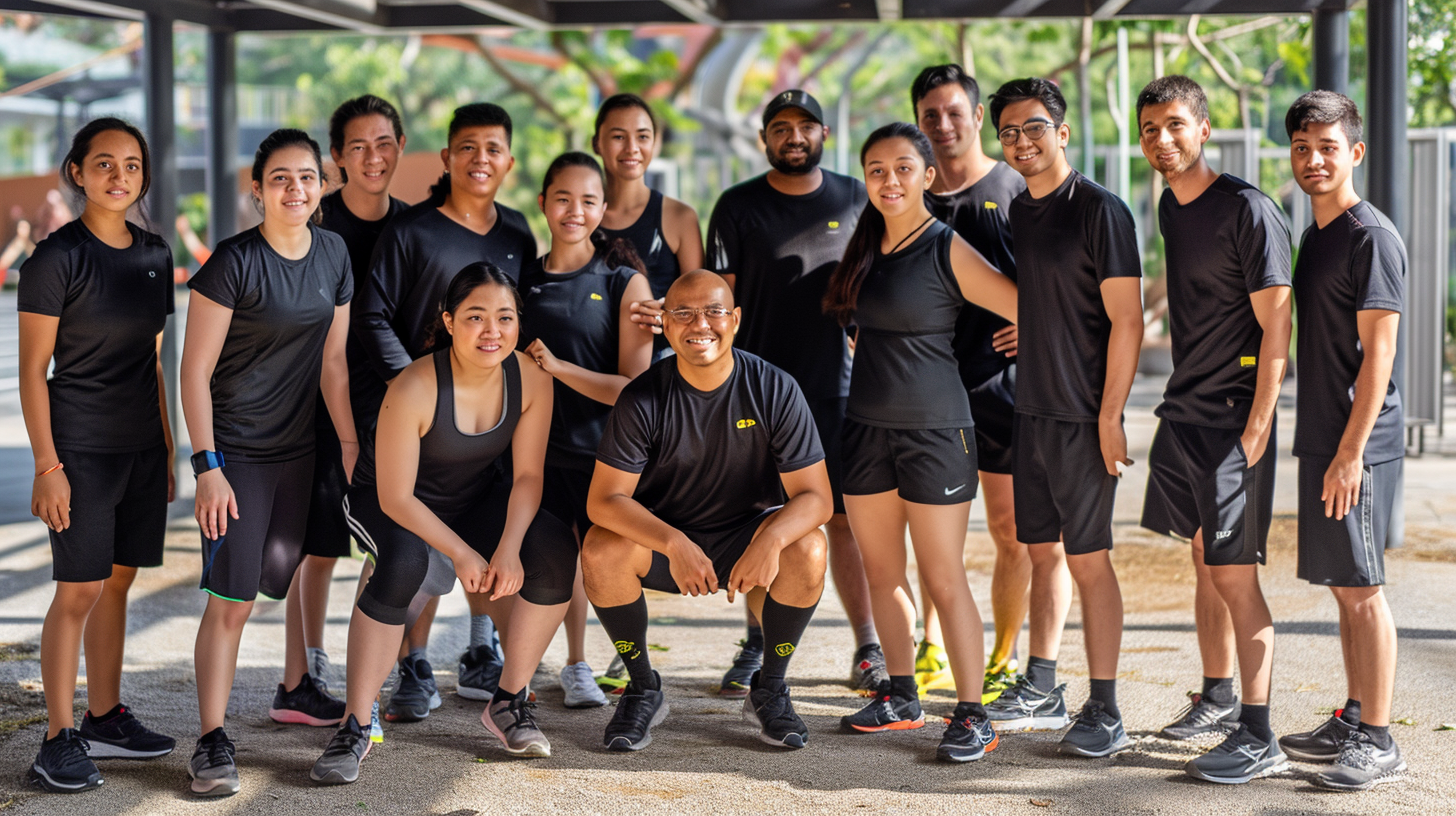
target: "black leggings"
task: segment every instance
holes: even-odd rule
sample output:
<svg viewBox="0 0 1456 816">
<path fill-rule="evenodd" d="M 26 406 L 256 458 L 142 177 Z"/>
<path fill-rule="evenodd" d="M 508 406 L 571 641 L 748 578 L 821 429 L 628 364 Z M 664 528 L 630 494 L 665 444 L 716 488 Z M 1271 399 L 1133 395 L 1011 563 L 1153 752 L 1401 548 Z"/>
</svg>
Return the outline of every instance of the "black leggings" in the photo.
<svg viewBox="0 0 1456 816">
<path fill-rule="evenodd" d="M 359 609 L 374 620 L 393 625 L 405 624 L 410 603 L 424 582 L 429 568 L 430 545 L 386 515 L 379 506 L 377 490 L 373 485 L 355 485 L 348 493 L 348 515 L 354 532 L 369 539 L 368 547 L 376 553 L 375 569 L 358 601 Z M 572 531 L 548 512 L 538 511 L 522 542 L 520 557 L 525 578 L 519 596 L 536 605 L 555 605 L 570 601 L 575 575 L 577 549 Z M 504 479 L 496 481 L 483 499 L 461 512 L 440 518 L 487 561 L 493 556 L 504 530 L 512 483 Z"/>
</svg>

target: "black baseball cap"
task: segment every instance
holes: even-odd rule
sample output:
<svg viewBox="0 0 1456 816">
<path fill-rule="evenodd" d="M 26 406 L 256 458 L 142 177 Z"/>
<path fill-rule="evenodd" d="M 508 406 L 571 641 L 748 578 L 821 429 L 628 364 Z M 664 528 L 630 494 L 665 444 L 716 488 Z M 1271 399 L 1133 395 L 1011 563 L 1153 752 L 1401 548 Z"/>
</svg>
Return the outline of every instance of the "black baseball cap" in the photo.
<svg viewBox="0 0 1456 816">
<path fill-rule="evenodd" d="M 822 125 L 824 118 L 821 106 L 813 96 L 800 89 L 792 89 L 778 94 L 769 102 L 764 111 L 762 121 L 765 128 L 777 114 L 788 108 L 798 108 L 804 111 L 817 122 Z"/>
</svg>

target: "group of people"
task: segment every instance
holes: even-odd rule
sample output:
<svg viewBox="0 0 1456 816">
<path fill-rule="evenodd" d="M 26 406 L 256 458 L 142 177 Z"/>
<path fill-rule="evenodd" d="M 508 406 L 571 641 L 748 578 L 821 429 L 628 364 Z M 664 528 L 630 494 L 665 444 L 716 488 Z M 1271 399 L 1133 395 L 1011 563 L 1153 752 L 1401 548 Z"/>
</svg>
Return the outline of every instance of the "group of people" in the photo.
<svg viewBox="0 0 1456 816">
<path fill-rule="evenodd" d="M 259 145 L 251 174 L 262 225 L 222 240 L 192 281 L 179 388 L 192 446 L 206 601 L 195 650 L 201 735 L 188 766 L 194 795 L 223 796 L 240 790 L 234 745 L 224 729 L 242 630 L 257 597 L 288 598 L 284 671 L 269 713 L 275 721 L 339 727 L 309 774 L 318 784 L 352 783 L 381 728 L 380 689 L 397 673 L 382 720 L 419 721 L 441 702 L 425 650 L 436 601 L 460 579 L 471 609 L 471 640 L 459 667 L 458 694 L 486 702 L 481 724 L 513 755 L 550 755 L 529 683 L 553 635 L 565 624 L 569 660 L 560 677 L 567 707 L 606 704 L 583 651 L 588 601 L 615 649 L 624 686 L 603 740 L 608 751 L 641 751 L 670 708 L 647 646 L 646 589 L 745 598 L 748 631 L 722 683 L 771 745 L 802 749 L 810 738 L 786 683 L 791 660 L 831 573 L 856 639 L 849 680 L 870 699 L 841 723 L 850 734 L 921 728 L 926 688 L 953 688 L 957 699 L 935 754 L 946 762 L 979 761 L 1010 731 L 1064 729 L 1062 752 L 1099 758 L 1130 748 L 1115 690 L 1123 619 L 1111 524 L 1114 492 L 1129 461 L 1122 421 L 1143 334 L 1140 249 L 1128 205 L 1070 167 L 1065 99 L 1051 81 L 1007 81 L 988 100 L 1004 162 L 984 153 L 981 89 L 957 64 L 922 70 L 910 92 L 914 121 L 877 128 L 860 150 L 864 182 L 819 167 L 829 128 L 817 99 L 800 89 L 777 94 L 764 106 L 761 135 L 771 170 L 722 192 L 701 239 L 696 212 L 643 182 L 660 135 L 649 105 L 625 93 L 602 103 L 589 153 L 565 152 L 544 172 L 538 202 L 551 236 L 542 256 L 523 216 L 495 201 L 513 162 L 508 112 L 485 102 L 456 109 L 429 200 L 408 207 L 387 192 L 406 138 L 396 109 L 373 95 L 346 101 L 331 118 L 329 148 L 343 185 L 328 195 L 320 147 L 302 130 L 277 130 Z M 1226 735 L 1186 767 L 1198 779 L 1236 784 L 1283 771 L 1291 759 L 1327 763 L 1320 784 L 1357 791 L 1398 777 L 1405 764 L 1389 733 L 1396 635 L 1383 594 L 1382 553 L 1404 452 L 1400 401 L 1390 376 L 1404 291 L 1405 249 L 1388 219 L 1355 194 L 1350 175 L 1365 153 L 1356 105 L 1334 92 L 1306 93 L 1287 112 L 1292 168 L 1315 216 L 1291 270 L 1291 236 L 1277 205 L 1250 183 L 1211 171 L 1202 152 L 1211 130 L 1204 92 L 1188 78 L 1168 75 L 1143 88 L 1136 107 L 1143 154 L 1168 183 L 1156 215 L 1165 240 L 1173 363 L 1152 452 L 1143 526 L 1191 541 L 1203 689 L 1161 734 L 1171 739 Z M 156 349 L 173 302 L 168 245 L 126 218 L 146 194 L 151 171 L 143 134 L 118 119 L 98 119 L 78 131 L 60 174 L 85 211 L 36 247 L 20 283 L 21 391 L 36 467 L 33 510 L 50 527 L 57 587 L 41 640 L 49 728 L 32 770 L 46 790 L 81 791 L 102 784 L 94 758 L 163 756 L 176 742 L 145 727 L 119 699 L 127 591 L 139 568 L 160 565 L 174 450 Z M 1272 509 L 1276 403 L 1289 356 L 1292 300 L 1299 302 L 1299 576 L 1335 592 L 1350 699 L 1312 732 L 1275 737 L 1269 719 L 1273 624 L 1258 583 Z M 321 626 L 332 569 L 353 538 L 369 556 L 349 624 L 346 700 L 329 695 Z M 990 658 L 964 566 L 967 521 L 979 485 L 996 549 Z M 1055 670 L 1074 583 L 1080 596 L 1091 688 L 1073 716 Z M 76 728 L 71 705 L 84 640 L 90 708 Z M 906 552 L 907 530 L 919 573 L 921 634 Z M 1031 619 L 1025 665 L 1016 658 L 1017 633 Z"/>
</svg>

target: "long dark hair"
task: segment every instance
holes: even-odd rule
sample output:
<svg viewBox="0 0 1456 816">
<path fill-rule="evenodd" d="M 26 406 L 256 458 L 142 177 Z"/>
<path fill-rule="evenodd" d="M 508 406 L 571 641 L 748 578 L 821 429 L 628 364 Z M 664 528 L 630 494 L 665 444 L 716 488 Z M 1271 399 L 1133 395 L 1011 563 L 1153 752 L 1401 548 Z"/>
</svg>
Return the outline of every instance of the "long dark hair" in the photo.
<svg viewBox="0 0 1456 816">
<path fill-rule="evenodd" d="M 865 206 L 842 259 L 832 274 L 823 301 L 824 312 L 846 326 L 852 322 L 860 289 L 872 266 L 876 250 L 884 238 L 886 227 L 884 217 L 870 201 Z M 862 148 L 860 156 L 862 167 L 869 150 L 879 142 L 899 138 L 908 140 L 919 154 L 927 168 L 935 166 L 933 150 L 929 140 L 914 124 L 896 122 L 881 127 L 870 134 Z"/>
<path fill-rule="evenodd" d="M 257 148 L 251 174 L 252 181 L 261 185 L 268 160 L 279 150 L 291 147 L 302 147 L 310 151 L 315 161 L 321 190 L 327 185 L 328 178 L 323 169 L 322 157 L 319 145 L 304 130 L 289 128 L 282 128 L 274 131 L 264 138 Z M 312 223 L 322 223 L 322 209 L 317 206 L 311 216 Z"/>
<path fill-rule="evenodd" d="M 116 117 L 102 117 L 88 122 L 75 133 L 69 150 L 61 164 L 59 175 L 63 187 L 84 204 L 86 197 L 84 189 L 77 183 L 72 175 L 71 167 L 82 167 L 86 157 L 90 152 L 93 140 L 102 133 L 113 130 L 125 133 L 137 141 L 140 149 L 142 168 L 142 185 L 134 206 L 138 207 L 149 230 L 152 228 L 142 205 L 150 187 L 151 169 L 148 144 L 142 132 L 130 123 Z"/>
<path fill-rule="evenodd" d="M 454 276 L 448 286 L 440 304 L 440 311 L 431 327 L 430 337 L 425 347 L 428 352 L 447 347 L 451 344 L 451 336 L 444 323 L 444 314 L 454 314 L 464 300 L 481 286 L 492 285 L 502 286 L 510 292 L 518 314 L 523 311 L 523 303 L 514 281 L 502 269 L 487 261 L 478 261 L 467 265 Z"/>
<path fill-rule="evenodd" d="M 621 237 L 610 237 L 599 227 L 591 234 L 590 239 L 597 254 L 609 268 L 625 267 L 646 275 L 646 267 L 635 247 L 629 240 Z M 580 151 L 569 151 L 558 156 L 548 167 L 543 176 L 541 195 L 545 197 L 555 178 L 560 172 L 573 167 L 583 167 L 591 170 L 604 179 L 601 166 L 592 156 Z"/>
</svg>

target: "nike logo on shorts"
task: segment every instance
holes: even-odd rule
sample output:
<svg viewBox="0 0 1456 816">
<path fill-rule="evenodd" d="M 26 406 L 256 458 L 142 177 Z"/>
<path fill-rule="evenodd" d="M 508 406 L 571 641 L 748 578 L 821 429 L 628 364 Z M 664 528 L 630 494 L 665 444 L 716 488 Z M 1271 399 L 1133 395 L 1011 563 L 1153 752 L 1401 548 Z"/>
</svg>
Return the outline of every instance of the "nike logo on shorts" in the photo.
<svg viewBox="0 0 1456 816">
<path fill-rule="evenodd" d="M 953 489 L 949 488 L 944 488 L 944 493 L 947 497 L 955 494 L 964 489 L 966 485 L 962 484 L 963 485 L 958 486 Z"/>
</svg>

